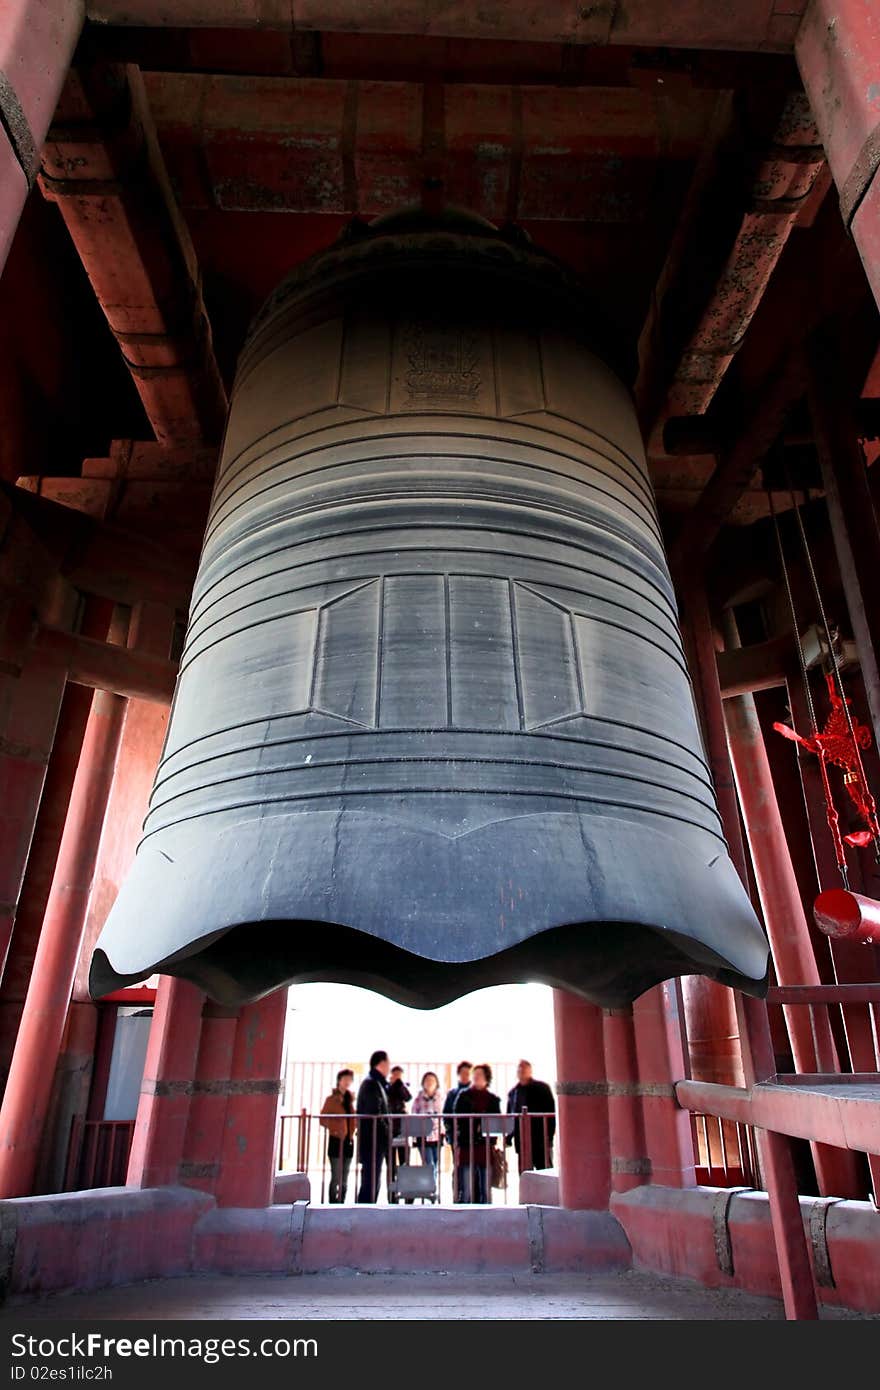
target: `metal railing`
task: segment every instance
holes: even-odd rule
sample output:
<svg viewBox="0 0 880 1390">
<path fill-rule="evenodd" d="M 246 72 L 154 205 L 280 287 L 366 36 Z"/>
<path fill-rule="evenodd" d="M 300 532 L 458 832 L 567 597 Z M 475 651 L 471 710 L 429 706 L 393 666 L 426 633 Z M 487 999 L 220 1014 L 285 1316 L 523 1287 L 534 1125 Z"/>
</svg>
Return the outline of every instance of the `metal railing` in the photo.
<svg viewBox="0 0 880 1390">
<path fill-rule="evenodd" d="M 64 1191 L 71 1191 L 125 1185 L 129 1157 L 135 1121 L 90 1121 L 76 1115 L 72 1120 L 65 1174 Z"/>
<path fill-rule="evenodd" d="M 312 1201 L 331 1204 L 385 1200 L 391 1204 L 429 1201 L 433 1204 L 472 1202 L 490 1204 L 495 1193 L 503 1203 L 518 1201 L 518 1174 L 532 1167 L 535 1157 L 545 1168 L 552 1165 L 555 1114 L 524 1111 L 517 1114 L 393 1115 L 320 1115 L 303 1110 L 296 1114 L 286 1113 L 279 1115 L 278 1171 L 307 1173 L 312 1181 Z M 330 1120 L 333 1132 L 320 1121 Z"/>
</svg>

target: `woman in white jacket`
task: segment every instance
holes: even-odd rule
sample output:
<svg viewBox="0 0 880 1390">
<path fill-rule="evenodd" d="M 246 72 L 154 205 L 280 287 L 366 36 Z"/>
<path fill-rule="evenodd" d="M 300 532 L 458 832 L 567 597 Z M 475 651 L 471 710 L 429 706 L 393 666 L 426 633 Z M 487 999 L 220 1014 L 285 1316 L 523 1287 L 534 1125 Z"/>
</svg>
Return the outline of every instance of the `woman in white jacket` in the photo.
<svg viewBox="0 0 880 1390">
<path fill-rule="evenodd" d="M 436 1187 L 441 1132 L 442 1099 L 439 1092 L 439 1079 L 434 1072 L 428 1071 L 422 1077 L 420 1090 L 412 1104 L 412 1115 L 427 1117 L 433 1117 L 432 1122 L 424 1125 L 425 1134 L 417 1136 L 416 1145 L 419 1150 L 422 1162 L 432 1168 Z"/>
</svg>

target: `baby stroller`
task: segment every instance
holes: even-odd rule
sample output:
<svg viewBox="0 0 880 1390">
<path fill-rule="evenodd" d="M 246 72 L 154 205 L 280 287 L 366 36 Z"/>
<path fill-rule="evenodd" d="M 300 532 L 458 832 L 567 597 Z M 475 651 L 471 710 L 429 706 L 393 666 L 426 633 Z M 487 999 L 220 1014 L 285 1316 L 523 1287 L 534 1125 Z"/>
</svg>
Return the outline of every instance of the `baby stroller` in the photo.
<svg viewBox="0 0 880 1390">
<path fill-rule="evenodd" d="M 409 1156 L 413 1151 L 413 1147 L 406 1147 L 406 1160 L 397 1168 L 395 1177 L 391 1184 L 391 1194 L 393 1199 L 411 1204 L 418 1198 L 422 1202 L 428 1201 L 435 1205 L 439 1200 L 436 1177 L 432 1166 L 428 1163 L 414 1164 L 409 1161 Z M 407 1137 L 401 1141 L 409 1146 L 412 1141 L 417 1146 L 419 1140 L 428 1139 L 434 1121 L 431 1116 L 407 1116 L 404 1122 Z"/>
</svg>

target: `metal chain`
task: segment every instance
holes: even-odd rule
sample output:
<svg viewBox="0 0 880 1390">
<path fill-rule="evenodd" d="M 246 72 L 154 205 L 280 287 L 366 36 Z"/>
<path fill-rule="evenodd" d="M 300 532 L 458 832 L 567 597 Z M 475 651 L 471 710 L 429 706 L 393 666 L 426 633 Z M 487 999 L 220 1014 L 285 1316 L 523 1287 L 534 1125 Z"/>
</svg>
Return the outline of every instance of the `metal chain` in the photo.
<svg viewBox="0 0 880 1390">
<path fill-rule="evenodd" d="M 811 733 L 818 733 L 818 726 L 803 644 L 801 637 L 788 567 L 785 558 L 778 518 L 771 489 L 766 488 L 770 513 L 773 523 L 778 554 L 796 642 L 802 679 L 809 716 Z"/>
</svg>

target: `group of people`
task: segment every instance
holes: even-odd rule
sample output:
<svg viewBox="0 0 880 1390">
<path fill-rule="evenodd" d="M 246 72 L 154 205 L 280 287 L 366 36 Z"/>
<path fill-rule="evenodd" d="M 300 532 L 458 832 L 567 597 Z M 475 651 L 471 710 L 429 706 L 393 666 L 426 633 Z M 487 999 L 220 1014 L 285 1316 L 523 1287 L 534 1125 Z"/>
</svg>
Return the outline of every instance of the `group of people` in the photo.
<svg viewBox="0 0 880 1390">
<path fill-rule="evenodd" d="M 439 1077 L 431 1070 L 424 1074 L 415 1098 L 406 1083 L 401 1066 L 391 1067 L 387 1052 L 377 1049 L 370 1058 L 369 1069 L 354 1098 L 354 1072 L 347 1067 L 338 1072 L 335 1086 L 321 1108 L 321 1123 L 327 1132 L 327 1154 L 330 1170 L 329 1203 L 345 1203 L 356 1140 L 362 1176 L 355 1200 L 360 1203 L 376 1203 L 386 1171 L 392 1201 L 396 1200 L 394 1179 L 403 1163 L 408 1162 L 411 1144 L 418 1152 L 422 1162 L 432 1170 L 436 1189 L 442 1145 L 448 1142 L 453 1152 L 455 1202 L 490 1203 L 493 1183 L 500 1182 L 504 1167 L 503 1147 L 496 1143 L 501 1137 L 516 1150 L 522 1170 L 524 1157 L 530 1168 L 550 1168 L 556 1123 L 554 1093 L 547 1083 L 534 1079 L 531 1063 L 523 1059 L 517 1067 L 517 1083 L 508 1093 L 505 1113 L 513 1119 L 494 1123 L 488 1117 L 502 1114 L 500 1097 L 490 1089 L 494 1073 L 488 1063 L 459 1062 L 456 1083 L 441 1100 Z M 522 1111 L 529 1111 L 528 1134 L 523 1134 Z"/>
</svg>

